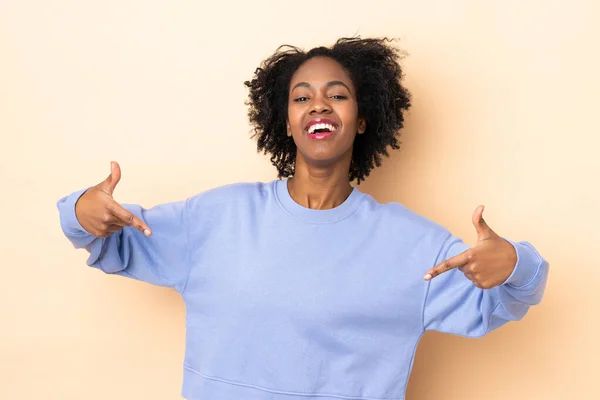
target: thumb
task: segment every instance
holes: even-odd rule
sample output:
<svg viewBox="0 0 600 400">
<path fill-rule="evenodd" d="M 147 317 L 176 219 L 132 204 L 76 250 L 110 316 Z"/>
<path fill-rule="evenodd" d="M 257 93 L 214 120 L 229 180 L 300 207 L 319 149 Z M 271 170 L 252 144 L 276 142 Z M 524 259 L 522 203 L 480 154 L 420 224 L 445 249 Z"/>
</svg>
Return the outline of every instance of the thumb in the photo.
<svg viewBox="0 0 600 400">
<path fill-rule="evenodd" d="M 111 173 L 102 184 L 103 190 L 112 196 L 116 186 L 120 180 L 121 176 L 121 172 L 119 164 L 116 162 L 111 162 Z"/>
<path fill-rule="evenodd" d="M 477 233 L 478 240 L 484 240 L 489 238 L 495 234 L 493 230 L 491 229 L 483 218 L 483 213 L 485 206 L 481 205 L 475 209 L 472 217 L 472 221 Z"/>
</svg>

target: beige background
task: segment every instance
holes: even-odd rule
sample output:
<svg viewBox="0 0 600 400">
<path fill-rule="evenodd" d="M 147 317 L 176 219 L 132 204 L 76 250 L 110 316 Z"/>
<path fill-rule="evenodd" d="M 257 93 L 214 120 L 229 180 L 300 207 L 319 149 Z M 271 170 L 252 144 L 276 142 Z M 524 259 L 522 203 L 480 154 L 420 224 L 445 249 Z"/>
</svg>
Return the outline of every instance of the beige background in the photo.
<svg viewBox="0 0 600 400">
<path fill-rule="evenodd" d="M 501 236 L 531 241 L 552 264 L 546 299 L 521 322 L 508 325 L 478 341 L 427 333 L 419 347 L 408 393 L 408 400 L 451 399 L 598 399 L 600 270 L 597 258 L 600 193 L 598 185 L 600 133 L 598 127 L 600 7 L 596 1 L 420 1 L 216 2 L 206 6 L 199 1 L 1 1 L 0 6 L 0 169 L 2 224 L 0 239 L 0 399 L 179 399 L 184 338 L 184 307 L 175 292 L 126 279 L 107 276 L 85 266 L 86 253 L 73 250 L 60 231 L 55 203 L 61 196 L 106 178 L 110 160 L 119 160 L 124 174 L 115 198 L 148 206 L 183 198 L 214 186 L 239 181 L 269 181 L 276 176 L 266 157 L 256 154 L 246 117 L 244 80 L 250 78 L 257 64 L 283 42 L 309 47 L 354 34 L 398 37 L 410 56 L 405 60 L 406 82 L 414 97 L 403 138 L 403 147 L 361 187 L 383 202 L 397 201 L 444 225 L 472 243 L 476 235 L 470 221 L 474 206 L 485 203 L 487 221 Z"/>
</svg>

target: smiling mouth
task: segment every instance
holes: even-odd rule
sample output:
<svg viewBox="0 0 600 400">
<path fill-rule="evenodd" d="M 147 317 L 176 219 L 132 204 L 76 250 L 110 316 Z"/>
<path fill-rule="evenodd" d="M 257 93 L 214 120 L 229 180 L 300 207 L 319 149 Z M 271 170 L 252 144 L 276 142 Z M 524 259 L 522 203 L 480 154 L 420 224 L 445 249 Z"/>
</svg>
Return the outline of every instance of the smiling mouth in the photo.
<svg viewBox="0 0 600 400">
<path fill-rule="evenodd" d="M 337 130 L 337 126 L 333 125 L 334 124 L 322 123 L 318 123 L 310 126 L 306 131 L 310 134 L 316 134 L 329 133 L 333 132 Z"/>
</svg>

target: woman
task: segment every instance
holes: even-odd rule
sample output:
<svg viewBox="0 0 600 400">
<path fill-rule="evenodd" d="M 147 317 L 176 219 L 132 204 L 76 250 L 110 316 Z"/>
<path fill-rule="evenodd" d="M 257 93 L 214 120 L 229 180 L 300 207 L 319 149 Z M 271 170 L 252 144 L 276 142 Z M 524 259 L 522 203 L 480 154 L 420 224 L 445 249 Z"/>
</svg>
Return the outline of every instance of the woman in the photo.
<svg viewBox="0 0 600 400">
<path fill-rule="evenodd" d="M 111 196 L 120 178 L 119 165 L 113 162 L 110 176 L 98 185 L 71 194 L 58 202 L 62 228 L 75 247 L 89 250 L 88 265 L 112 273 L 176 289 L 184 298 L 188 315 L 183 396 L 191 400 L 403 399 L 418 340 L 427 329 L 477 338 L 509 321 L 522 318 L 530 306 L 541 301 L 549 266 L 528 242 L 513 243 L 498 236 L 482 219 L 483 206 L 472 215 L 479 241 L 471 248 L 442 227 L 396 203 L 382 204 L 350 185 L 353 180 L 360 183 L 379 162 L 387 147 L 398 148 L 397 134 L 403 125 L 403 112 L 409 108 L 409 94 L 402 84 L 397 52 L 385 39 L 341 39 L 332 48 L 316 48 L 307 53 L 295 48 L 280 49 L 257 70 L 253 79 L 248 81 L 250 120 L 256 131 L 259 150 L 269 153 L 281 179 L 266 183 L 239 183 L 213 189 L 184 200 L 145 209 L 137 205 L 118 205 Z"/>
</svg>

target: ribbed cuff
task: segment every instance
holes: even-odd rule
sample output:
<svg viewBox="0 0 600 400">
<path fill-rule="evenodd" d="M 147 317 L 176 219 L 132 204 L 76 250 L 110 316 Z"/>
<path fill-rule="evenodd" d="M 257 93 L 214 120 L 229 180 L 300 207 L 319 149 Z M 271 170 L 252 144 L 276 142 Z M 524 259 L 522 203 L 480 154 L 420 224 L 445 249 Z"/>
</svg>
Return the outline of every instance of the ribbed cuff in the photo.
<svg viewBox="0 0 600 400">
<path fill-rule="evenodd" d="M 59 208 L 61 227 L 67 232 L 72 235 L 86 236 L 91 234 L 85 230 L 77 219 L 75 209 L 76 204 L 79 199 L 89 188 L 87 188 L 75 192 L 59 200 L 57 204 L 58 210 Z"/>
<path fill-rule="evenodd" d="M 512 273 L 504 283 L 516 287 L 521 287 L 525 286 L 533 281 L 539 271 L 542 260 L 538 253 L 526 242 L 515 242 L 505 239 L 512 244 L 516 251 L 517 257 L 517 263 Z"/>
</svg>

